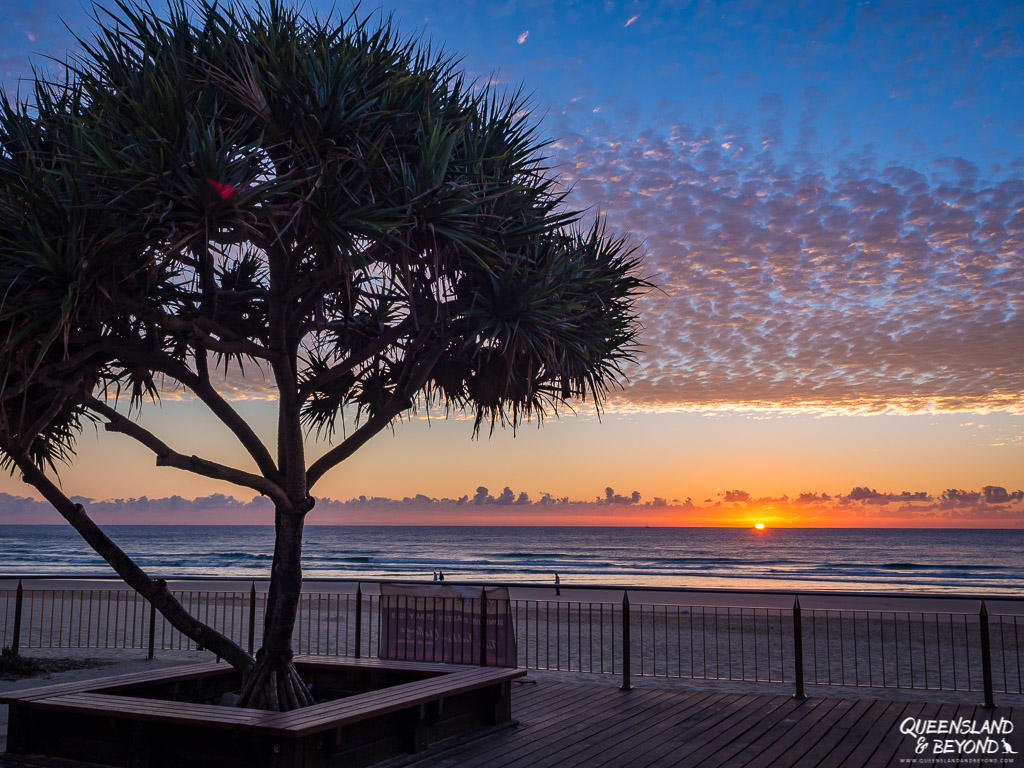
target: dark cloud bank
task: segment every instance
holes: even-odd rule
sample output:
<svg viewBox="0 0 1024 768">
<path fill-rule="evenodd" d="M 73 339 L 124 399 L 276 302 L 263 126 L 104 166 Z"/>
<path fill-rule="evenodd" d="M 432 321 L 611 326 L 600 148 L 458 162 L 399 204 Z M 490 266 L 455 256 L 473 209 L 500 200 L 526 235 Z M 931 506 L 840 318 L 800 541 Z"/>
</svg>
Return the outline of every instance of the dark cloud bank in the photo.
<svg viewBox="0 0 1024 768">
<path fill-rule="evenodd" d="M 481 485 L 474 493 L 443 499 L 420 494 L 399 499 L 363 496 L 343 501 L 321 498 L 308 519 L 311 524 L 362 524 L 387 523 L 393 513 L 413 513 L 415 521 L 430 525 L 439 517 L 457 516 L 478 524 L 493 516 L 507 522 L 521 516 L 523 523 L 544 524 L 546 516 L 573 515 L 599 521 L 602 515 L 619 520 L 625 512 L 651 516 L 663 525 L 667 517 L 677 524 L 708 524 L 708 518 L 718 518 L 723 524 L 742 519 L 744 514 L 769 513 L 788 524 L 828 526 L 830 518 L 884 519 L 938 524 L 953 527 L 980 522 L 1002 521 L 1007 528 L 1024 524 L 1024 491 L 988 485 L 978 490 L 948 489 L 936 495 L 921 491 L 882 492 L 868 487 L 854 487 L 849 493 L 833 495 L 806 491 L 795 496 L 755 497 L 745 490 L 726 490 L 700 502 L 687 499 L 644 498 L 639 491 L 619 495 L 609 486 L 603 494 L 587 500 L 573 500 L 544 493 L 535 498 L 507 487 L 495 495 Z M 98 522 L 111 524 L 272 524 L 273 505 L 261 496 L 245 502 L 229 496 L 216 494 L 192 499 L 179 497 L 94 500 L 75 496 Z M 46 502 L 0 492 L 0 524 L 41 524 L 62 521 Z"/>
</svg>

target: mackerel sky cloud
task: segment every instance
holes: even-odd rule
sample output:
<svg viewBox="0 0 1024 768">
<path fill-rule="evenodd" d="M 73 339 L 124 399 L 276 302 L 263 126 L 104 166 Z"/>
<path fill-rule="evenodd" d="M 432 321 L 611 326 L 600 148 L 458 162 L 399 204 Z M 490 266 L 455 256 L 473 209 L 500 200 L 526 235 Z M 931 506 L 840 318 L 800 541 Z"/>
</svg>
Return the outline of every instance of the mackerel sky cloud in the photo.
<svg viewBox="0 0 1024 768">
<path fill-rule="evenodd" d="M 619 405 L 649 409 L 762 408 L 852 412 L 1022 411 L 1024 346 L 1024 154 L 1021 147 L 1020 73 L 1023 54 L 1021 9 L 994 4 L 837 5 L 833 10 L 772 5 L 701 5 L 689 15 L 655 3 L 645 15 L 630 14 L 625 25 L 652 48 L 626 44 L 619 50 L 636 85 L 608 92 L 586 82 L 553 120 L 554 160 L 573 189 L 572 200 L 605 212 L 616 229 L 629 230 L 649 253 L 648 268 L 659 289 L 644 300 L 645 350 Z"/>
<path fill-rule="evenodd" d="M 623 399 L 647 407 L 806 407 L 860 411 L 938 409 L 1019 409 L 1024 377 L 1019 361 L 1024 357 L 1024 180 L 1015 176 L 993 181 L 963 158 L 943 158 L 928 175 L 904 166 L 879 163 L 870 156 L 842 158 L 831 166 L 775 152 L 772 130 L 701 130 L 685 122 L 668 121 L 633 133 L 604 126 L 583 132 L 562 132 L 556 155 L 580 202 L 603 210 L 619 228 L 629 228 L 649 252 L 648 268 L 660 290 L 646 298 L 644 313 L 646 351 Z"/>
</svg>

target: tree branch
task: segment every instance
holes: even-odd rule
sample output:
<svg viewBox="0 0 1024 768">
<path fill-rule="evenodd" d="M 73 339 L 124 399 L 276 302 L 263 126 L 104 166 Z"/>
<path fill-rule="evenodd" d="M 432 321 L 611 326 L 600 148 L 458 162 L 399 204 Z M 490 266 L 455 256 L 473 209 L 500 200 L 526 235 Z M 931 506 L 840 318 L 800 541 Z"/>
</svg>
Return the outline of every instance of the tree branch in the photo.
<svg viewBox="0 0 1024 768">
<path fill-rule="evenodd" d="M 39 491 L 43 496 L 78 532 L 94 551 L 102 557 L 124 581 L 158 609 L 171 625 L 188 637 L 225 660 L 243 674 L 254 664 L 253 658 L 228 637 L 190 615 L 170 592 L 164 580 L 152 578 L 144 571 L 102 531 L 88 515 L 82 505 L 73 502 L 37 467 L 33 464 L 25 452 L 15 447 L 6 433 L 0 433 L 0 447 L 9 455 L 23 475 L 23 479 Z"/>
<path fill-rule="evenodd" d="M 415 366 L 415 371 L 396 392 L 382 410 L 368 420 L 340 444 L 323 455 L 310 466 L 307 472 L 307 483 L 310 490 L 323 475 L 349 457 L 389 424 L 398 414 L 412 406 L 411 394 L 423 386 L 447 345 L 447 340 L 442 340 L 428 355 Z"/>
<path fill-rule="evenodd" d="M 114 351 L 120 356 L 143 363 L 157 371 L 173 378 L 192 390 L 211 411 L 236 437 L 256 463 L 261 473 L 267 478 L 276 482 L 280 482 L 280 472 L 271 454 L 247 422 L 241 417 L 209 382 L 190 370 L 187 366 L 168 355 L 126 345 Z"/>
<path fill-rule="evenodd" d="M 219 301 L 250 301 L 253 299 L 269 299 L 269 291 L 261 287 L 256 289 L 237 290 L 231 289 L 218 289 L 217 296 Z"/>
<path fill-rule="evenodd" d="M 299 396 L 301 400 L 305 400 L 326 385 L 342 377 L 359 365 L 381 352 L 404 335 L 414 323 L 411 316 L 406 318 L 357 352 L 350 354 L 344 361 L 313 377 L 303 384 L 299 390 Z"/>
<path fill-rule="evenodd" d="M 97 398 L 90 395 L 82 398 L 81 403 L 107 419 L 106 430 L 123 434 L 132 438 L 152 451 L 157 456 L 156 465 L 173 467 L 215 479 L 224 480 L 243 487 L 248 487 L 270 498 L 276 506 L 288 509 L 291 505 L 285 492 L 274 482 L 264 477 L 195 456 L 187 456 L 173 450 L 150 432 L 124 416 L 113 408 Z"/>
<path fill-rule="evenodd" d="M 193 336 L 203 346 L 211 351 L 223 354 L 240 354 L 259 359 L 270 359 L 270 353 L 262 346 L 243 338 L 230 338 L 235 335 L 228 329 L 206 317 L 197 317 L 188 319 L 150 308 L 136 308 L 135 312 L 140 317 L 151 320 L 168 330 L 187 334 Z"/>
</svg>

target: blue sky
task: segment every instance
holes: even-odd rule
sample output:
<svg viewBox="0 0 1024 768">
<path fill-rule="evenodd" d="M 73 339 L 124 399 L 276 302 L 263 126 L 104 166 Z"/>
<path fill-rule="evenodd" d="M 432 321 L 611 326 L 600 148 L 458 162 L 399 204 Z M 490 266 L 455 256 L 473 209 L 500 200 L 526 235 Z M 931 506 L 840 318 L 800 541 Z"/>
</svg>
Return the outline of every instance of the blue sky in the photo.
<svg viewBox="0 0 1024 768">
<path fill-rule="evenodd" d="M 649 273 L 661 289 L 644 299 L 645 352 L 605 419 L 609 439 L 639 446 L 608 469 L 619 489 L 638 485 L 647 496 L 709 496 L 724 483 L 764 494 L 849 490 L 848 482 L 885 484 L 887 491 L 1024 485 L 1024 103 L 1024 3 L 572 2 L 423 2 L 384 5 L 402 27 L 461 55 L 470 74 L 497 87 L 526 88 L 556 163 L 578 206 L 601 211 L 647 249 Z M 547 477 L 541 443 L 498 439 L 487 446 L 491 469 L 475 464 L 480 450 L 455 423 L 429 434 L 445 450 L 418 475 L 397 480 L 368 466 L 330 490 L 338 498 L 368 493 L 462 495 L 487 475 L 492 490 L 504 484 L 585 497 L 602 492 L 606 481 L 567 470 L 565 481 Z M 31 61 L 63 55 L 72 42 L 59 17 L 77 30 L 89 26 L 82 3 L 14 1 L 0 9 L 0 76 L 9 96 Z M 587 418 L 545 427 L 550 445 L 575 446 L 581 465 L 602 466 L 603 449 Z M 409 445 L 420 445 L 425 425 L 404 425 Z M 362 462 L 394 452 L 393 443 L 381 443 Z M 705 426 L 717 422 L 732 442 L 722 443 Z M 661 456 L 666 462 L 656 478 L 647 469 Z M 258 387 L 238 389 L 238 396 L 260 396 Z M 548 488 L 532 487 L 530 477 L 544 477 Z M 749 452 L 738 445 L 773 446 Z M 678 436 L 699 435 L 699 445 Z"/>
</svg>

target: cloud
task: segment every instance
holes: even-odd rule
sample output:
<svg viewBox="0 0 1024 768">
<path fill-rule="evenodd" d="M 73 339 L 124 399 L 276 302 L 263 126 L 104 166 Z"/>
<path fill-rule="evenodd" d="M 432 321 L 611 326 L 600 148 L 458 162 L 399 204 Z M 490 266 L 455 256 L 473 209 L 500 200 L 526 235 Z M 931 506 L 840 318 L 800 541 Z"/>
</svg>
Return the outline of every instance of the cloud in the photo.
<svg viewBox="0 0 1024 768">
<path fill-rule="evenodd" d="M 700 128 L 667 116 L 640 129 L 616 128 L 596 118 L 582 128 L 571 113 L 557 129 L 556 158 L 576 204 L 604 211 L 615 229 L 626 230 L 649 252 L 646 268 L 657 288 L 642 300 L 644 350 L 614 408 L 664 410 L 772 408 L 862 413 L 887 412 L 1024 410 L 1024 259 L 1024 177 L 984 178 L 975 164 L 954 156 L 926 169 L 880 164 L 867 152 L 816 158 L 799 147 L 788 154 L 742 124 Z M 812 118 L 826 97 L 812 87 L 804 92 L 804 109 Z M 773 98 L 761 105 L 767 113 L 782 108 Z"/>
<path fill-rule="evenodd" d="M 139 497 L 98 500 L 73 495 L 72 501 L 83 505 L 91 516 L 100 524 L 265 524 L 273 521 L 273 504 L 264 497 L 256 497 L 247 502 L 222 494 L 213 494 L 208 496 L 187 499 L 177 495 L 160 498 Z M 0 524 L 49 524 L 64 521 L 48 502 L 4 493 L 0 493 Z"/>
<path fill-rule="evenodd" d="M 793 504 L 799 505 L 816 504 L 824 504 L 831 501 L 833 498 L 826 493 L 806 492 L 802 492 L 793 500 Z"/>
<path fill-rule="evenodd" d="M 628 27 L 630 26 L 635 22 L 636 22 L 639 17 L 639 15 L 635 15 L 628 19 L 624 25 L 624 27 Z"/>
<path fill-rule="evenodd" d="M 319 498 L 308 520 L 309 524 L 477 524 L 557 524 L 750 525 L 756 520 L 771 526 L 872 526 L 993 527 L 1024 526 L 1024 490 L 1009 491 L 1002 486 L 988 485 L 976 490 L 949 489 L 936 496 L 925 491 L 881 491 L 865 486 L 854 487 L 846 495 L 807 490 L 792 498 L 786 495 L 757 497 L 743 490 L 717 491 L 717 498 L 695 503 L 691 498 L 667 500 L 653 495 L 647 502 L 638 490 L 622 496 L 610 488 L 588 500 L 574 500 L 541 492 L 534 501 L 527 492 L 506 487 L 494 496 L 482 485 L 472 494 L 439 498 L 420 493 L 399 499 L 360 496 L 346 500 Z M 99 524 L 193 524 L 248 525 L 273 523 L 273 504 L 260 496 L 246 501 L 218 494 L 190 499 L 179 497 L 94 500 L 75 496 Z M 64 522 L 47 502 L 0 492 L 0 524 L 44 524 Z"/>
<path fill-rule="evenodd" d="M 527 30 L 520 34 L 517 38 L 517 43 L 520 45 L 524 44 L 527 40 L 531 31 Z"/>
<path fill-rule="evenodd" d="M 880 493 L 876 490 L 865 487 L 856 487 L 844 497 L 839 496 L 839 505 L 847 505 L 852 502 L 859 502 L 878 506 L 882 506 L 892 503 L 929 502 L 933 499 L 928 493 L 923 491 L 915 492 L 905 491 L 898 493 Z"/>
<path fill-rule="evenodd" d="M 740 490 L 731 490 L 725 492 L 723 497 L 726 502 L 745 502 L 750 500 L 750 495 L 748 492 Z"/>
</svg>

